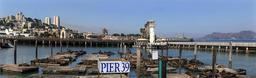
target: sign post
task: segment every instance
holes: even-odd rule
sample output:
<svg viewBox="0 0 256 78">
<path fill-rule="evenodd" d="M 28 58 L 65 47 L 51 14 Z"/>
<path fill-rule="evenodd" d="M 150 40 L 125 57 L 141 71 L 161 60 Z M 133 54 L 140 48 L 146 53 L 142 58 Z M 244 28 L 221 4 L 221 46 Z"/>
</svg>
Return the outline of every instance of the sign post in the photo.
<svg viewBox="0 0 256 78">
<path fill-rule="evenodd" d="M 161 54 L 159 59 L 158 72 L 158 78 L 166 78 L 167 77 L 166 74 L 166 60 L 164 56 L 163 57 L 163 53 L 164 49 L 163 51 L 163 45 L 161 49 Z"/>
<path fill-rule="evenodd" d="M 153 60 L 157 60 L 158 58 L 158 51 L 152 51 L 152 58 Z"/>
</svg>

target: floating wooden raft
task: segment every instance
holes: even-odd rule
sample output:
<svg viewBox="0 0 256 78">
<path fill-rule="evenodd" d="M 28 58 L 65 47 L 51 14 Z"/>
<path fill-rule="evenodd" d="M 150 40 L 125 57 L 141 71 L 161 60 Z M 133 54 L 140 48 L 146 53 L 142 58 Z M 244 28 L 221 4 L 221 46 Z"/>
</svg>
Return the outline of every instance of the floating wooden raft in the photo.
<svg viewBox="0 0 256 78">
<path fill-rule="evenodd" d="M 83 51 L 67 51 L 69 52 L 64 52 L 58 53 L 55 55 L 47 58 L 39 59 L 32 60 L 31 63 L 32 65 L 47 66 L 65 66 L 72 62 L 76 60 L 77 57 L 82 55 L 87 53 Z"/>
<path fill-rule="evenodd" d="M 75 75 L 73 74 L 82 74 L 86 73 L 86 67 L 73 67 L 73 68 L 66 66 L 50 66 L 48 67 L 47 67 L 42 70 L 44 74 L 67 74 L 71 75 L 71 74 Z"/>
<path fill-rule="evenodd" d="M 24 73 L 38 71 L 38 67 L 34 66 L 21 66 L 14 64 L 6 64 L 2 66 L 2 70 L 5 72 L 11 72 L 20 73 Z"/>
</svg>

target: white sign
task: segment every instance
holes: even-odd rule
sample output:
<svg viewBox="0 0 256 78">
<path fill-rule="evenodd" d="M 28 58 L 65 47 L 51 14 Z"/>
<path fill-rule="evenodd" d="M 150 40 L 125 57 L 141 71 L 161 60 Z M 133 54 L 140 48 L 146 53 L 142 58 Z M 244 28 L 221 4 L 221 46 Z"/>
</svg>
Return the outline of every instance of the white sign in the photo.
<svg viewBox="0 0 256 78">
<path fill-rule="evenodd" d="M 128 61 L 98 61 L 98 68 L 100 73 L 126 73 L 130 72 L 130 62 Z"/>
<path fill-rule="evenodd" d="M 153 60 L 157 60 L 158 58 L 158 51 L 152 51 L 152 58 Z"/>
</svg>

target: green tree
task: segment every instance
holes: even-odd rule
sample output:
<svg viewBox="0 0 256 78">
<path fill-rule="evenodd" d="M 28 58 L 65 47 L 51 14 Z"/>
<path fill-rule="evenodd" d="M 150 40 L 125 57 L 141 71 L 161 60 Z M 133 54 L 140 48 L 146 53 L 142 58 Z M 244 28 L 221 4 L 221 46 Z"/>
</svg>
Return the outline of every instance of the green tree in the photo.
<svg viewBox="0 0 256 78">
<path fill-rule="evenodd" d="M 108 30 L 105 28 L 103 28 L 102 31 L 103 35 L 108 35 Z"/>
<path fill-rule="evenodd" d="M 117 33 L 113 33 L 115 34 L 112 34 L 112 36 L 119 36 L 121 35 Z"/>
<path fill-rule="evenodd" d="M 121 33 L 121 36 L 127 36 L 123 33 Z"/>
</svg>

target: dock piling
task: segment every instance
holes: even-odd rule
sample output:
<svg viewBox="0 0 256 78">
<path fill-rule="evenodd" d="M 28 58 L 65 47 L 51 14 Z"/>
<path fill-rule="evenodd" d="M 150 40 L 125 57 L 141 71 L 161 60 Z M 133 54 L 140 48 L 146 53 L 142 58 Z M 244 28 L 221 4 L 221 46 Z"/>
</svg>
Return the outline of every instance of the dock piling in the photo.
<svg viewBox="0 0 256 78">
<path fill-rule="evenodd" d="M 35 43 L 36 49 L 35 58 L 38 59 L 38 43 L 36 39 Z"/>
<path fill-rule="evenodd" d="M 219 44 L 218 48 L 218 52 L 222 51 L 221 50 L 221 46 Z"/>
<path fill-rule="evenodd" d="M 69 41 L 67 41 L 66 46 L 68 50 L 69 47 Z"/>
<path fill-rule="evenodd" d="M 240 52 L 239 51 L 239 47 L 236 47 L 236 53 Z"/>
<path fill-rule="evenodd" d="M 193 52 L 194 56 L 195 61 L 197 57 L 197 44 L 195 44 L 194 47 L 194 54 Z"/>
<path fill-rule="evenodd" d="M 225 47 L 225 52 L 229 51 L 228 50 L 228 46 Z"/>
<path fill-rule="evenodd" d="M 137 62 L 136 66 L 137 72 L 137 78 L 140 78 L 140 69 L 141 65 L 140 67 L 141 63 L 141 47 L 137 47 L 136 51 L 137 57 Z"/>
<path fill-rule="evenodd" d="M 216 78 L 215 74 L 216 72 L 215 66 L 216 64 L 216 51 L 212 50 L 212 70 L 213 76 L 212 74 L 213 77 L 211 78 Z"/>
<path fill-rule="evenodd" d="M 57 42 L 55 40 L 55 47 L 57 47 Z"/>
<path fill-rule="evenodd" d="M 62 52 L 62 41 L 60 39 L 60 52 Z"/>
<path fill-rule="evenodd" d="M 48 46 L 51 47 L 51 41 L 48 41 Z"/>
<path fill-rule="evenodd" d="M 245 51 L 247 55 L 249 53 L 249 49 L 250 48 L 246 47 L 246 51 Z"/>
<path fill-rule="evenodd" d="M 90 42 L 90 47 L 92 47 L 92 42 Z"/>
<path fill-rule="evenodd" d="M 53 55 L 53 48 L 52 44 L 50 44 L 51 52 L 51 58 Z"/>
<path fill-rule="evenodd" d="M 84 46 L 86 49 L 86 44 L 88 43 L 84 42 Z"/>
<path fill-rule="evenodd" d="M 180 46 L 179 51 L 179 74 L 181 74 L 181 62 L 182 52 L 182 48 Z"/>
<path fill-rule="evenodd" d="M 228 64 L 229 68 L 232 68 L 232 42 L 230 42 L 229 47 L 229 66 Z"/>
<path fill-rule="evenodd" d="M 42 44 L 44 47 L 45 42 L 46 41 L 42 40 Z"/>
<path fill-rule="evenodd" d="M 14 64 L 17 64 L 17 47 L 16 40 L 14 40 Z"/>
</svg>

